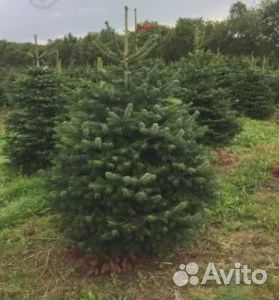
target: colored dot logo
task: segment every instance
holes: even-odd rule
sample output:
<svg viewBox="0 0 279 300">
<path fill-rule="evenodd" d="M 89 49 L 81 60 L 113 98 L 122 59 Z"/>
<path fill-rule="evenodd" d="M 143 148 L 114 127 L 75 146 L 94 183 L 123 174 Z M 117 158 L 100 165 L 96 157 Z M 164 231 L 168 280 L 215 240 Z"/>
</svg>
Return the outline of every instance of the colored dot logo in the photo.
<svg viewBox="0 0 279 300">
<path fill-rule="evenodd" d="M 195 285 L 194 286 L 199 284 L 199 278 L 196 276 L 199 270 L 199 266 L 196 263 L 192 262 L 186 265 L 182 264 L 179 267 L 180 270 L 175 273 L 173 277 L 173 281 L 176 285 L 180 287 L 184 286 L 188 284 L 188 281 L 191 285 Z"/>
</svg>

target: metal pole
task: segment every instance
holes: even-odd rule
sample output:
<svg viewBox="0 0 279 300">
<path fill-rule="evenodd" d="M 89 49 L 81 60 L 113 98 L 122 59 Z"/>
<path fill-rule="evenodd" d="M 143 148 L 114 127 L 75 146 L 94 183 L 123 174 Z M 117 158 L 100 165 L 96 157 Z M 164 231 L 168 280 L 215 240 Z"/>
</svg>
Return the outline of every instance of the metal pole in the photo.
<svg viewBox="0 0 279 300">
<path fill-rule="evenodd" d="M 135 48 L 137 51 L 137 28 L 138 24 L 137 17 L 137 8 L 134 9 L 135 19 Z"/>
<path fill-rule="evenodd" d="M 125 29 L 124 46 L 124 79 L 126 89 L 128 86 L 128 80 L 129 68 L 128 63 L 129 47 L 129 43 L 128 20 L 128 6 L 125 6 Z"/>
</svg>

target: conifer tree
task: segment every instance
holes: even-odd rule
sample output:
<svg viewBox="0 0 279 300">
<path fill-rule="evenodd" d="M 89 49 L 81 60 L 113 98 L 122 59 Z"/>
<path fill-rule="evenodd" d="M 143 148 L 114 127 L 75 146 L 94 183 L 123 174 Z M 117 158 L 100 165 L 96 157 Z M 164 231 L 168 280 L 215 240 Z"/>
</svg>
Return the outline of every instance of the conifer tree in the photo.
<svg viewBox="0 0 279 300">
<path fill-rule="evenodd" d="M 0 69 L 0 107 L 6 107 L 10 105 L 9 95 L 12 93 L 14 82 L 21 77 L 21 71 L 19 70 L 10 69 L 4 70 L 6 69 Z"/>
<path fill-rule="evenodd" d="M 243 63 L 242 68 L 238 74 L 237 78 L 232 82 L 232 90 L 233 96 L 235 100 L 234 105 L 235 109 L 242 115 L 257 119 L 263 119 L 268 117 L 275 112 L 275 100 L 276 96 L 272 86 L 272 79 L 266 71 L 259 68 L 255 66 L 251 66 Z"/>
<path fill-rule="evenodd" d="M 0 69 L 0 107 L 2 107 L 6 104 L 7 104 L 6 87 L 6 86 L 7 80 L 6 82 L 5 78 L 7 75 L 4 69 Z"/>
<path fill-rule="evenodd" d="M 160 64 L 149 68 L 144 65 L 143 58 L 153 46 L 150 41 L 143 47 L 134 52 L 134 45 L 127 48 L 128 34 L 126 25 L 124 52 L 116 45 L 118 49 L 114 52 L 98 42 L 99 47 L 111 58 L 115 59 L 115 66 L 102 71 L 102 80 L 91 84 L 91 94 L 82 94 L 71 111 L 71 119 L 60 126 L 58 132 L 58 155 L 55 159 L 49 181 L 54 207 L 61 215 L 62 229 L 80 248 L 102 255 L 129 252 L 140 252 L 155 253 L 184 239 L 190 228 L 197 223 L 197 217 L 204 204 L 212 199 L 211 171 L 205 148 L 197 143 L 197 139 L 202 136 L 204 129 L 196 124 L 194 115 L 188 114 L 188 108 L 180 100 L 170 97 L 162 99 L 168 95 L 167 88 L 171 97 L 173 82 L 165 87 L 160 78 Z"/>
<path fill-rule="evenodd" d="M 218 80 L 218 85 L 223 88 L 227 88 L 230 93 L 230 96 L 232 100 L 233 108 L 237 111 L 239 115 L 260 119 L 267 117 L 275 111 L 276 85 L 276 81 L 273 74 L 267 68 L 255 66 L 255 60 L 252 55 L 252 59 L 243 59 L 237 58 L 233 59 L 224 57 L 216 64 L 216 72 L 215 74 Z"/>
<path fill-rule="evenodd" d="M 16 169 L 20 169 L 25 173 L 31 174 L 39 169 L 49 166 L 54 148 L 54 127 L 56 122 L 63 116 L 64 110 L 64 101 L 61 92 L 61 81 L 56 72 L 38 67 L 33 67 L 28 70 L 25 75 L 16 82 L 14 87 L 10 96 L 11 100 L 11 111 L 6 119 L 5 142 L 5 151 L 9 159 L 10 165 Z"/>
<path fill-rule="evenodd" d="M 276 108 L 278 111 L 279 105 L 279 71 L 275 71 L 274 73 L 273 71 L 271 75 L 272 79 L 272 87 L 275 97 L 275 102 Z"/>
<path fill-rule="evenodd" d="M 207 131 L 202 140 L 207 144 L 225 144 L 231 142 L 233 138 L 239 131 L 239 127 L 236 118 L 236 114 L 232 107 L 232 97 L 229 89 L 222 87 L 222 83 L 219 82 L 220 77 L 217 72 L 220 71 L 222 57 L 201 50 L 197 50 L 195 54 L 191 54 L 186 58 L 182 59 L 177 65 L 180 70 L 180 84 L 182 88 L 179 95 L 184 101 L 186 103 L 192 103 L 192 109 L 199 112 L 198 121 L 202 126 L 207 126 Z"/>
</svg>

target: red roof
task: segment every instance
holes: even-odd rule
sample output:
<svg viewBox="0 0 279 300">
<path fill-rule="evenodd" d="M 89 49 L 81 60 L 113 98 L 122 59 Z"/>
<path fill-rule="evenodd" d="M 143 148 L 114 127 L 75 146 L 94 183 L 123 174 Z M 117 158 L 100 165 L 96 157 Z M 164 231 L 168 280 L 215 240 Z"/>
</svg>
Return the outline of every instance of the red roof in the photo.
<svg viewBox="0 0 279 300">
<path fill-rule="evenodd" d="M 137 30 L 151 30 L 155 29 L 156 25 L 155 27 L 155 24 L 146 24 L 144 25 L 139 25 L 137 26 Z"/>
</svg>

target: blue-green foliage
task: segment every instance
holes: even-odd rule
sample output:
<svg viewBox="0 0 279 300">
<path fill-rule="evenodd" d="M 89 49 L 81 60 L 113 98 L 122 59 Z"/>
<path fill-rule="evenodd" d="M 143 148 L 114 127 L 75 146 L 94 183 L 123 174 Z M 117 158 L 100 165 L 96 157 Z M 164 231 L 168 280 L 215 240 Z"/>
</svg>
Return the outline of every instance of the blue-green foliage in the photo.
<svg viewBox="0 0 279 300">
<path fill-rule="evenodd" d="M 197 121 L 203 126 L 207 126 L 207 131 L 202 140 L 205 144 L 226 144 L 231 142 L 233 138 L 239 131 L 239 127 L 236 120 L 236 114 L 232 107 L 233 100 L 230 89 L 224 86 L 219 82 L 220 76 L 220 72 L 226 72 L 225 58 L 212 54 L 208 52 L 198 51 L 194 54 L 191 54 L 187 57 L 183 59 L 176 65 L 179 70 L 179 78 L 182 89 L 179 93 L 179 97 L 181 97 L 185 103 L 192 103 L 192 110 L 200 112 Z"/>
<path fill-rule="evenodd" d="M 70 121 L 64 122 L 58 131 L 58 155 L 55 159 L 49 182 L 54 207 L 60 212 L 63 231 L 81 247 L 101 254 L 125 252 L 127 251 L 156 253 L 178 241 L 183 241 L 186 233 L 193 227 L 201 207 L 212 199 L 211 169 L 205 148 L 196 142 L 203 134 L 205 130 L 195 123 L 196 115 L 190 115 L 186 106 L 176 99 L 168 98 L 162 101 L 161 96 L 171 95 L 171 84 L 163 90 L 163 86 L 159 79 L 160 67 L 133 72 L 128 88 L 124 88 L 123 79 L 115 74 L 104 73 L 105 80 L 91 85 L 91 97 L 88 93 L 82 99 L 76 99 L 76 103 L 73 107 Z"/>
<path fill-rule="evenodd" d="M 56 73 L 50 70 L 44 70 L 40 68 L 32 68 L 27 71 L 24 77 L 17 81 L 11 95 L 11 110 L 6 120 L 5 125 L 6 128 L 4 137 L 6 142 L 5 149 L 5 153 L 9 158 L 9 162 L 11 166 L 24 172 L 29 174 L 42 168 L 49 166 L 54 148 L 54 130 L 55 124 L 63 116 L 65 103 L 62 93 L 61 82 Z"/>
</svg>

